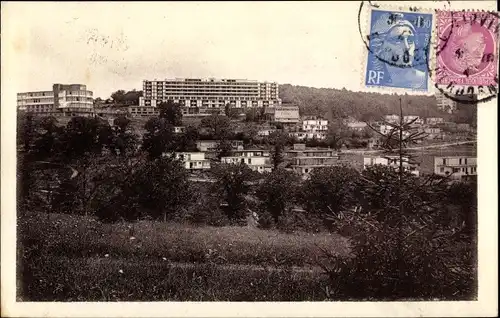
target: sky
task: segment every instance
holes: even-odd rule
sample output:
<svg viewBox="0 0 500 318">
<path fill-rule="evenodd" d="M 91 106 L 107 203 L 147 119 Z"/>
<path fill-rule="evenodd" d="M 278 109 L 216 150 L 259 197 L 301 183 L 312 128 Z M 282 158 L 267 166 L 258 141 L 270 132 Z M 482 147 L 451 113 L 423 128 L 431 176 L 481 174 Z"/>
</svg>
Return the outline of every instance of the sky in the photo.
<svg viewBox="0 0 500 318">
<path fill-rule="evenodd" d="M 141 90 L 143 79 L 186 77 L 202 78 L 206 77 L 247 79 L 318 87 L 343 88 L 362 91 L 362 76 L 366 53 L 358 28 L 359 1 L 345 2 L 320 2 L 85 2 L 30 2 L 2 2 L 2 50 L 6 52 L 8 66 L 1 68 L 11 70 L 8 80 L 14 91 L 50 90 L 53 83 L 85 83 L 96 97 L 105 98 L 118 89 Z M 495 8 L 494 2 L 452 1 L 451 7 L 461 8 L 468 7 Z M 446 1 L 428 1 L 419 3 L 420 7 L 439 8 L 449 7 Z M 415 2 L 393 2 L 388 4 L 415 5 Z M 366 15 L 363 11 L 362 31 L 366 30 Z"/>
</svg>

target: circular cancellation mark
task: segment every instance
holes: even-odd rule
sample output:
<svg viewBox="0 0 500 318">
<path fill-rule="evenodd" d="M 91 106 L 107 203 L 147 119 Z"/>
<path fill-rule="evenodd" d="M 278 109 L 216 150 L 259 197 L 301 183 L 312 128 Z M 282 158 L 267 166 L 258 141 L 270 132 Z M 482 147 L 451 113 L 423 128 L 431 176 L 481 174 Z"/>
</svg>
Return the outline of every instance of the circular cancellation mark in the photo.
<svg viewBox="0 0 500 318">
<path fill-rule="evenodd" d="M 491 100 L 497 96 L 498 74 L 498 14 L 489 12 L 481 12 L 442 10 L 436 10 L 437 42 L 434 47 L 436 53 L 435 66 L 435 86 L 443 95 L 452 100 L 464 104 L 475 104 Z M 380 37 L 376 31 L 364 38 L 361 26 L 361 13 L 365 4 L 364 0 L 360 6 L 358 14 L 358 25 L 361 38 L 367 50 L 379 61 L 398 68 L 412 68 L 425 65 L 428 71 L 428 75 L 432 78 L 433 72 L 429 55 L 431 45 L 430 41 L 412 56 L 412 63 L 408 63 L 409 59 L 408 54 L 395 54 L 395 52 L 383 52 L 386 54 L 378 54 L 371 49 L 368 41 Z M 391 23 L 393 19 L 397 19 L 399 13 L 395 12 L 389 18 L 387 23 Z M 379 5 L 374 4 L 370 1 L 366 6 L 381 10 Z M 419 12 L 418 8 L 409 8 L 409 12 Z M 417 24 L 423 21 L 413 21 Z"/>
</svg>

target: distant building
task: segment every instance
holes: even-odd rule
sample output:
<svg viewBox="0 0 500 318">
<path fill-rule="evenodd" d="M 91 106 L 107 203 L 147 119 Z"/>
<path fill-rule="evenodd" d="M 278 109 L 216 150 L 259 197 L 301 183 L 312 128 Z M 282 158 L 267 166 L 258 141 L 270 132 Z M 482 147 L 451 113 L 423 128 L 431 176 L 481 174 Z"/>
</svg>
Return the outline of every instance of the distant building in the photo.
<svg viewBox="0 0 500 318">
<path fill-rule="evenodd" d="M 469 156 L 450 156 L 446 157 L 434 157 L 434 174 L 445 176 L 449 175 L 453 179 L 461 179 L 465 177 L 477 175 L 477 158 Z"/>
<path fill-rule="evenodd" d="M 257 135 L 262 137 L 271 135 L 273 133 L 278 129 L 272 128 L 262 128 L 257 131 Z"/>
<path fill-rule="evenodd" d="M 284 124 L 296 124 L 300 121 L 299 108 L 298 106 L 282 105 L 283 106 L 269 107 L 265 109 L 265 117 L 272 122 Z"/>
<path fill-rule="evenodd" d="M 399 171 L 400 164 L 400 160 L 399 156 L 395 155 L 389 156 L 370 156 L 364 157 L 363 164 L 363 170 L 370 166 L 378 165 L 382 165 L 391 167 Z M 404 170 L 409 171 L 414 175 L 419 176 L 419 172 L 417 164 L 410 163 L 409 157 L 403 157 L 402 163 Z"/>
<path fill-rule="evenodd" d="M 400 118 L 398 115 L 392 114 L 390 115 L 385 115 L 384 117 L 384 121 L 386 121 L 386 122 L 395 124 L 399 122 Z"/>
<path fill-rule="evenodd" d="M 189 170 L 195 170 L 210 169 L 210 162 L 209 160 L 205 158 L 205 153 L 203 152 L 176 152 L 175 154 L 175 158 L 180 160 L 184 163 L 184 167 Z"/>
<path fill-rule="evenodd" d="M 302 123 L 302 129 L 303 131 L 312 133 L 317 132 L 327 132 L 328 130 L 328 120 L 322 119 L 307 119 L 309 120 L 304 120 Z"/>
<path fill-rule="evenodd" d="M 245 163 L 248 167 L 254 171 L 261 172 L 270 172 L 273 166 L 270 161 L 270 153 L 268 150 L 252 149 L 248 149 L 244 150 L 236 150 L 232 151 L 230 156 L 221 157 L 221 163 L 232 164 Z"/>
<path fill-rule="evenodd" d="M 246 80 L 226 79 L 218 79 L 210 78 L 206 79 L 192 78 L 182 78 L 178 79 L 150 80 L 143 80 L 143 85 L 144 97 L 140 97 L 139 102 L 139 107 L 151 107 L 155 108 L 162 102 L 170 100 L 183 106 L 183 114 L 188 115 L 195 115 L 203 113 L 208 113 L 208 110 L 224 110 L 225 106 L 229 104 L 233 108 L 246 108 L 269 107 L 280 105 L 281 101 L 279 97 L 279 85 L 274 82 L 262 82 Z"/>
<path fill-rule="evenodd" d="M 218 144 L 219 146 L 220 141 L 216 140 L 199 140 L 196 142 L 198 150 L 204 152 L 209 151 L 213 151 L 217 150 Z M 231 140 L 231 145 L 233 149 L 243 149 L 243 141 L 241 140 Z"/>
<path fill-rule="evenodd" d="M 327 148 L 318 148 L 306 147 L 305 144 L 294 144 L 293 148 L 285 151 L 285 160 L 289 169 L 303 175 L 307 175 L 315 169 L 325 167 L 336 166 L 339 162 L 339 155 L 335 150 Z"/>
<path fill-rule="evenodd" d="M 318 131 L 319 132 L 309 132 L 298 131 L 294 132 L 289 132 L 289 136 L 295 138 L 300 141 L 311 139 L 324 140 L 327 138 L 327 133 Z"/>
<path fill-rule="evenodd" d="M 442 111 L 446 112 L 450 114 L 454 112 L 457 108 L 457 103 L 453 100 L 446 96 L 438 90 L 435 95 L 437 106 L 438 109 Z"/>
<path fill-rule="evenodd" d="M 460 123 L 456 125 L 456 129 L 459 131 L 466 132 L 472 131 L 471 130 L 470 124 L 466 123 Z"/>
<path fill-rule="evenodd" d="M 182 126 L 174 126 L 173 128 L 173 132 L 177 134 L 184 133 L 186 131 L 186 127 Z"/>
<path fill-rule="evenodd" d="M 427 127 L 429 128 L 424 128 L 423 132 L 426 134 L 428 139 L 437 139 L 442 138 L 443 133 L 442 132 L 441 128 L 437 127 Z"/>
<path fill-rule="evenodd" d="M 159 112 L 158 108 L 154 107 L 148 107 L 144 106 L 132 105 L 133 106 L 128 106 L 128 111 L 132 117 L 149 117 L 158 116 Z"/>
<path fill-rule="evenodd" d="M 356 121 L 354 122 L 347 122 L 346 125 L 348 129 L 356 131 L 363 131 L 367 126 L 368 125 L 364 122 Z"/>
<path fill-rule="evenodd" d="M 88 90 L 85 84 L 53 84 L 51 91 L 37 91 L 17 93 L 17 106 L 19 110 L 23 110 L 35 114 L 50 116 L 94 116 L 94 111 L 93 92 Z"/>
<path fill-rule="evenodd" d="M 439 124 L 444 123 L 444 118 L 440 117 L 428 117 L 430 118 L 426 118 L 426 124 L 431 125 Z"/>
<path fill-rule="evenodd" d="M 406 115 L 408 116 L 404 116 L 403 120 L 406 124 L 407 123 L 414 121 L 413 122 L 412 124 L 417 125 L 422 125 L 424 122 L 424 120 L 418 116 L 416 115 Z"/>
</svg>

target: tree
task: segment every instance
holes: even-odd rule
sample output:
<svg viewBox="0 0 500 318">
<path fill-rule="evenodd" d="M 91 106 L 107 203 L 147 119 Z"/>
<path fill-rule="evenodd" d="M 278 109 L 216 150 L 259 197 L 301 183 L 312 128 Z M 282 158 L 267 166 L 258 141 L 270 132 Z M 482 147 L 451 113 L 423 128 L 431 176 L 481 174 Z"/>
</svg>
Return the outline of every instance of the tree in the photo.
<svg viewBox="0 0 500 318">
<path fill-rule="evenodd" d="M 217 144 L 216 150 L 217 156 L 217 157 L 219 160 L 223 157 L 229 156 L 230 155 L 233 148 L 231 140 L 225 139 L 221 139 Z"/>
<path fill-rule="evenodd" d="M 140 206 L 147 209 L 151 217 L 155 219 L 160 219 L 167 220 L 167 216 L 177 212 L 185 205 L 189 203 L 191 199 L 190 190 L 187 171 L 181 162 L 170 156 L 166 156 L 155 160 L 144 163 L 142 167 L 138 170 L 134 179 L 133 187 L 130 191 L 138 194 L 138 202 Z"/>
<path fill-rule="evenodd" d="M 174 147 L 177 151 L 186 152 L 195 151 L 197 150 L 197 146 L 196 142 L 198 139 L 199 134 L 197 128 L 192 126 L 187 126 L 185 132 L 181 134 L 179 134 L 174 136 L 175 143 L 175 147 Z"/>
<path fill-rule="evenodd" d="M 270 212 L 273 217 L 275 223 L 278 223 L 279 217 L 284 215 L 287 209 L 291 207 L 295 202 L 297 197 L 297 193 L 299 189 L 300 180 L 299 176 L 292 172 L 286 170 L 282 168 L 274 169 L 269 175 L 268 173 L 256 192 L 257 195 L 262 202 L 263 207 Z"/>
<path fill-rule="evenodd" d="M 111 94 L 111 97 L 115 103 L 120 104 L 124 104 L 125 100 L 125 91 L 123 90 L 119 90 Z"/>
<path fill-rule="evenodd" d="M 246 206 L 245 201 L 245 195 L 249 193 L 250 189 L 250 183 L 258 177 L 256 172 L 252 171 L 246 164 L 242 163 L 236 164 L 220 164 L 216 165 L 212 168 L 212 172 L 216 180 L 214 187 L 214 192 L 218 192 L 227 204 L 226 213 L 229 219 L 233 220 L 242 219 L 245 214 L 245 210 Z"/>
<path fill-rule="evenodd" d="M 173 127 L 163 118 L 156 118 L 156 117 L 148 120 L 145 125 L 146 132 L 143 136 L 143 140 L 142 147 L 148 154 L 150 159 L 159 158 L 165 152 L 173 149 L 174 142 Z"/>
<path fill-rule="evenodd" d="M 310 175 L 310 178 L 303 183 L 301 197 L 302 202 L 307 208 L 311 212 L 322 215 L 336 215 L 342 210 L 351 206 L 355 201 L 355 195 L 357 187 L 357 181 L 359 177 L 359 173 L 353 168 L 341 166 L 331 166 L 333 167 L 318 168 L 314 169 Z"/>
<path fill-rule="evenodd" d="M 137 148 L 138 140 L 138 136 L 132 132 L 129 128 L 130 120 L 124 116 L 118 116 L 113 122 L 113 134 L 112 141 L 110 144 L 111 152 L 116 155 L 117 155 L 119 151 L 120 156 L 125 156 L 129 154 L 134 153 Z"/>
<path fill-rule="evenodd" d="M 173 126 L 181 126 L 182 124 L 182 110 L 180 104 L 176 103 L 175 103 L 171 100 L 166 101 L 168 102 L 163 102 L 158 105 L 159 111 L 159 118 L 164 119 L 165 119 L 167 123 Z"/>
<path fill-rule="evenodd" d="M 231 124 L 229 118 L 220 115 L 212 114 L 212 115 L 202 119 L 201 123 L 201 127 L 207 128 L 210 132 L 213 137 L 218 140 L 228 139 L 232 134 Z"/>
<path fill-rule="evenodd" d="M 269 141 L 272 145 L 271 156 L 271 160 L 273 164 L 274 169 L 277 169 L 284 161 L 284 153 L 283 155 L 284 148 L 287 143 L 288 139 L 288 135 L 285 132 L 281 131 L 276 131 L 269 135 Z"/>
</svg>

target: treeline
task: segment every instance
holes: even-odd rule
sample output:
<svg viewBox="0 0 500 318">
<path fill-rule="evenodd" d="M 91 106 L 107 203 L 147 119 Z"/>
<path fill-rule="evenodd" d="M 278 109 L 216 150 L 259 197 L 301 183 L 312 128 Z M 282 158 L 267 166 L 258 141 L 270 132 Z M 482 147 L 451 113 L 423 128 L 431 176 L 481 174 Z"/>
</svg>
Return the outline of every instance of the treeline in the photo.
<svg viewBox="0 0 500 318">
<path fill-rule="evenodd" d="M 359 92 L 355 92 L 344 89 L 320 88 L 316 88 L 286 84 L 280 86 L 280 96 L 284 103 L 292 103 L 298 105 L 300 109 L 301 115 L 323 116 L 330 120 L 351 116 L 362 121 L 372 121 L 379 120 L 381 115 L 392 114 L 399 114 L 399 95 Z M 443 117 L 450 121 L 454 121 L 458 123 L 468 123 L 475 126 L 477 118 L 476 113 L 478 107 L 464 104 L 459 106 L 457 111 L 453 114 L 448 114 L 438 109 L 435 96 L 417 96 L 405 94 L 403 97 L 404 104 L 403 105 L 404 112 L 409 115 L 417 115 L 423 117 Z"/>
<path fill-rule="evenodd" d="M 348 238 L 352 241 L 354 259 L 340 259 L 326 251 L 329 261 L 320 264 L 328 275 L 327 297 L 335 299 L 394 299 L 411 298 L 470 299 L 476 291 L 475 239 L 477 235 L 477 187 L 475 183 L 449 183 L 447 179 L 435 176 L 420 178 L 382 166 L 371 167 L 361 172 L 347 166 L 315 169 L 305 181 L 293 172 L 284 169 L 282 152 L 287 135 L 274 135 L 270 140 L 273 172 L 261 174 L 253 171 L 245 164 L 214 164 L 203 180 L 191 181 L 183 161 L 175 158 L 175 151 L 193 146 L 191 134 L 177 135 L 171 131 L 183 117 L 178 104 L 161 104 L 159 117 L 150 119 L 146 124 L 146 133 L 141 142 L 129 128 L 129 120 L 120 116 L 112 124 L 95 118 L 73 118 L 66 127 L 58 127 L 52 118 L 35 119 L 28 116 L 18 121 L 18 143 L 25 150 L 18 155 L 18 209 L 20 216 L 25 210 L 77 214 L 96 217 L 103 222 L 135 221 L 139 220 L 178 221 L 216 226 L 246 224 L 248 216 L 257 214 L 256 223 L 261 228 L 276 228 L 283 231 L 334 231 Z M 209 134 L 220 141 L 221 148 L 234 133 L 226 116 L 213 116 L 204 120 L 202 134 Z"/>
</svg>

